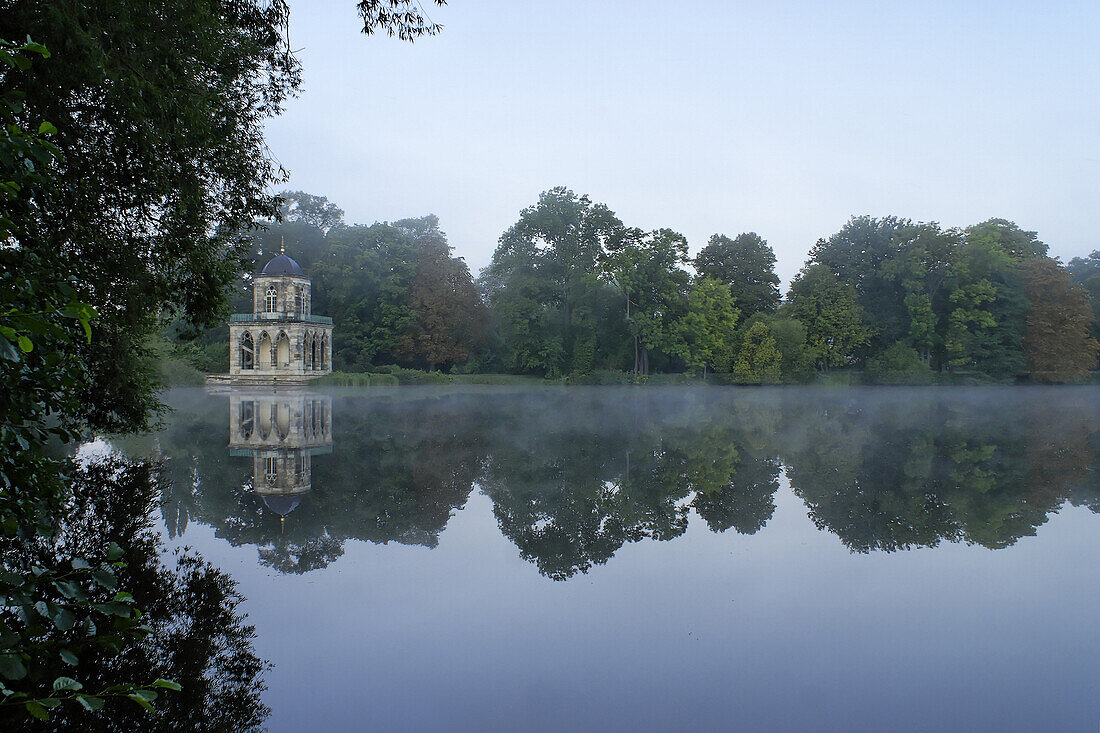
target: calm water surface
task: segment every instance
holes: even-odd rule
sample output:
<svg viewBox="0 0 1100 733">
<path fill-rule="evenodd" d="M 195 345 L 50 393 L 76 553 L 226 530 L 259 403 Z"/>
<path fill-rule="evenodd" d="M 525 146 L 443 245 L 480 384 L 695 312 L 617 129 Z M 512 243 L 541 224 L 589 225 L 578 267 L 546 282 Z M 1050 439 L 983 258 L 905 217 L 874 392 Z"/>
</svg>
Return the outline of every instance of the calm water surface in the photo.
<svg viewBox="0 0 1100 733">
<path fill-rule="evenodd" d="M 189 545 L 237 580 L 266 671 L 268 730 L 481 731 L 485 730 L 1096 731 L 1100 722 L 1100 572 L 1100 388 L 883 389 L 589 388 L 407 388 L 388 389 L 211 393 L 179 389 L 168 396 L 174 411 L 161 434 L 115 441 L 128 455 L 161 457 L 170 480 L 160 512 L 169 545 Z"/>
</svg>

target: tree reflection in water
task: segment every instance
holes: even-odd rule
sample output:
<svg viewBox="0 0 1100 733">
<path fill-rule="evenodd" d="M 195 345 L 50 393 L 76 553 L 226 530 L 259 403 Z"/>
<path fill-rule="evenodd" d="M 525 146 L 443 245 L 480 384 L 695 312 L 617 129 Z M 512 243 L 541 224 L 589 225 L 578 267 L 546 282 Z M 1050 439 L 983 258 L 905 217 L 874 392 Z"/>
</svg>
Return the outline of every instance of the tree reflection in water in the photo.
<svg viewBox="0 0 1100 733">
<path fill-rule="evenodd" d="M 153 523 L 158 501 L 169 485 L 154 463 L 125 459 L 116 454 L 77 462 L 72 473 L 73 496 L 54 541 L 23 549 L 36 554 L 37 563 L 54 567 L 64 557 L 104 558 L 111 541 L 126 548 L 125 567 L 118 571 L 119 587 L 130 591 L 153 631 L 141 643 L 126 646 L 119 656 L 89 648 L 80 657 L 77 674 L 88 690 L 99 690 L 120 680 L 170 679 L 183 685 L 182 692 L 161 692 L 155 703 L 156 713 L 147 713 L 129 700 L 108 697 L 105 710 L 91 714 L 75 704 L 57 708 L 48 722 L 29 721 L 23 709 L 14 709 L 15 718 L 0 726 L 6 730 L 150 731 L 259 731 L 270 710 L 260 701 L 266 664 L 253 650 L 254 631 L 238 608 L 243 600 L 232 578 L 191 551 L 166 552 Z M 43 671 L 46 678 L 74 674 L 71 666 Z"/>
<path fill-rule="evenodd" d="M 312 462 L 312 488 L 282 521 L 256 489 L 256 463 L 228 456 L 224 400 L 183 391 L 174 395 L 177 411 L 156 445 L 172 479 L 162 509 L 170 533 L 182 533 L 190 520 L 206 524 L 231 543 L 257 545 L 262 562 L 283 572 L 304 572 L 336 561 L 348 540 L 435 546 L 448 521 L 478 486 L 491 501 L 500 531 L 547 577 L 564 580 L 606 562 L 626 543 L 677 538 L 686 531 L 693 511 L 711 531 L 753 534 L 765 527 L 774 513 L 782 469 L 813 522 L 855 552 L 891 551 L 955 541 L 1002 549 L 1031 534 L 1067 501 L 1099 509 L 1096 466 L 1100 448 L 1099 399 L 1088 389 L 722 389 L 718 388 L 426 389 L 344 391 L 331 400 L 333 455 L 320 455 Z"/>
</svg>

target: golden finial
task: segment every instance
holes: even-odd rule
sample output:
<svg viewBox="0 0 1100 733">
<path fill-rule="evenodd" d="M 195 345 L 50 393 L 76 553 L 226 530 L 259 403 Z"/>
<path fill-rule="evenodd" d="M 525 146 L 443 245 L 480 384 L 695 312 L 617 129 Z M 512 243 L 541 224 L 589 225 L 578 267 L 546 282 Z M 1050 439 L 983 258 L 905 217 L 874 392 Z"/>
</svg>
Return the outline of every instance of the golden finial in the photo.
<svg viewBox="0 0 1100 733">
<path fill-rule="evenodd" d="M 285 254 L 285 238 L 282 234 L 281 237 L 281 244 L 280 251 L 281 249 L 281 254 Z"/>
<path fill-rule="evenodd" d="M 280 516 L 280 534 L 283 534 L 285 529 L 285 516 L 281 515 Z"/>
</svg>

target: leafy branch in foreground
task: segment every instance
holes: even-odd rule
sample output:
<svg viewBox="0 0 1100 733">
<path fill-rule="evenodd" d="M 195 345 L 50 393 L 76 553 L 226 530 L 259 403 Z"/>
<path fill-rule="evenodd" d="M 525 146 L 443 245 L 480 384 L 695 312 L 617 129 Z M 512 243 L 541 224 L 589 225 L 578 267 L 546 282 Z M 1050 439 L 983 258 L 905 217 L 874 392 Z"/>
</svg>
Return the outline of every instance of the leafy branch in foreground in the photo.
<svg viewBox="0 0 1100 733">
<path fill-rule="evenodd" d="M 21 246 L 37 226 L 43 201 L 54 184 L 54 170 L 61 157 L 58 148 L 44 137 L 58 132 L 50 122 L 41 122 L 33 134 L 17 123 L 23 111 L 23 93 L 9 87 L 0 97 L 0 266 L 0 374 L 5 388 L 0 399 L 0 702 L 0 707 L 21 706 L 31 715 L 42 720 L 68 700 L 94 711 L 102 707 L 107 696 L 126 696 L 146 708 L 158 694 L 148 687 L 178 689 L 176 683 L 161 679 L 149 685 L 126 684 L 102 685 L 90 691 L 76 678 L 50 672 L 60 664 L 75 668 L 84 654 L 97 647 L 115 654 L 151 632 L 130 593 L 120 590 L 116 570 L 125 566 L 122 549 L 115 543 L 94 563 L 80 556 L 52 562 L 32 550 L 49 541 L 59 529 L 55 519 L 69 495 L 62 462 L 50 456 L 46 448 L 53 437 L 67 442 L 76 436 L 76 425 L 66 419 L 82 372 L 74 356 L 73 324 L 78 322 L 85 342 L 90 343 L 95 309 L 79 300 L 73 282 L 63 276 L 64 267 Z M 29 40 L 21 45 L 0 39 L 0 68 L 3 82 L 32 68 L 30 53 L 48 59 L 47 48 Z"/>
</svg>

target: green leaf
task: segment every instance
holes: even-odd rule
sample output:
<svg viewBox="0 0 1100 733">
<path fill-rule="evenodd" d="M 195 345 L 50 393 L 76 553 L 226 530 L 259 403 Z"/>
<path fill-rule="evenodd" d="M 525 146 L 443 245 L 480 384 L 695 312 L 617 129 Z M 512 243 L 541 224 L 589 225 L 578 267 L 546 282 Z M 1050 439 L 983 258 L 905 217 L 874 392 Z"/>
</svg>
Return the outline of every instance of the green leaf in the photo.
<svg viewBox="0 0 1100 733">
<path fill-rule="evenodd" d="M 77 583 L 70 581 L 57 581 L 53 584 L 63 596 L 70 599 L 77 598 L 81 598 L 85 596 L 82 588 Z"/>
<path fill-rule="evenodd" d="M 131 615 L 131 608 L 124 603 L 114 602 L 92 604 L 92 608 L 105 614 L 118 616 L 124 618 L 129 618 Z"/>
<path fill-rule="evenodd" d="M 117 580 L 114 575 L 114 574 L 106 570 L 97 570 L 92 573 L 92 578 L 100 585 L 109 590 L 114 590 L 117 586 Z"/>
<path fill-rule="evenodd" d="M 40 125 L 38 131 L 38 135 L 48 135 L 57 133 L 57 128 L 51 123 L 47 121 L 43 121 Z"/>
<path fill-rule="evenodd" d="M 161 678 L 159 678 L 151 684 L 153 687 L 162 688 L 176 691 L 180 691 L 182 689 L 181 685 L 175 682 Z"/>
<path fill-rule="evenodd" d="M 60 699 L 49 697 L 51 698 L 40 698 L 36 701 L 44 707 L 49 709 L 53 709 L 61 705 L 61 701 Z"/>
<path fill-rule="evenodd" d="M 60 649 L 59 655 L 63 661 L 72 666 L 76 666 L 79 662 L 79 659 L 75 653 L 68 649 Z"/>
<path fill-rule="evenodd" d="M 96 711 L 101 709 L 104 705 L 104 700 L 99 697 L 88 695 L 76 695 L 76 700 L 89 711 Z"/>
<path fill-rule="evenodd" d="M 72 678 L 64 676 L 60 676 L 53 681 L 52 688 L 54 692 L 69 690 L 77 691 L 83 688 L 83 684 Z"/>
<path fill-rule="evenodd" d="M 137 703 L 142 707 L 148 711 L 153 713 L 154 709 L 153 706 L 143 697 L 137 694 L 131 694 L 126 696 Z"/>
<path fill-rule="evenodd" d="M 33 700 L 30 700 L 25 703 L 26 710 L 35 718 L 41 720 L 48 720 L 49 716 L 47 710 L 39 703 Z"/>
<path fill-rule="evenodd" d="M 52 620 L 56 628 L 63 631 L 67 631 L 73 627 L 76 619 L 70 611 L 62 608 L 59 613 L 54 616 Z"/>
<path fill-rule="evenodd" d="M 87 561 L 82 558 L 74 558 L 71 563 L 74 569 L 89 569 L 91 566 Z"/>
<path fill-rule="evenodd" d="M 115 542 L 111 542 L 109 546 L 107 557 L 108 561 L 113 563 L 121 559 L 124 555 L 123 549 Z"/>
<path fill-rule="evenodd" d="M 27 40 L 29 41 L 22 46 L 22 50 L 38 53 L 44 58 L 50 58 L 50 52 L 45 45 Z"/>
<path fill-rule="evenodd" d="M 26 669 L 20 657 L 14 654 L 5 654 L 0 656 L 0 675 L 11 680 L 23 679 L 26 675 Z"/>
<path fill-rule="evenodd" d="M 135 690 L 133 694 L 141 697 L 146 700 L 150 702 L 154 700 L 158 697 L 158 693 L 153 690 L 145 689 L 139 689 Z"/>
<path fill-rule="evenodd" d="M 19 347 L 23 352 L 28 353 L 33 350 L 33 344 L 31 340 L 26 336 L 20 335 L 17 341 Z"/>
</svg>

